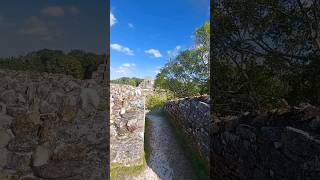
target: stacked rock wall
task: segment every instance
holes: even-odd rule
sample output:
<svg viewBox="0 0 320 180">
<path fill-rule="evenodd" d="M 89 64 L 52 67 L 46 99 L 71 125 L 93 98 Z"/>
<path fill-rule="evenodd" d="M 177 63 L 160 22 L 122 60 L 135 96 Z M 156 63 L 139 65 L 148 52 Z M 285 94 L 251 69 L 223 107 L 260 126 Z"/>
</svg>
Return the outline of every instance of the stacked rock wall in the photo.
<svg viewBox="0 0 320 180">
<path fill-rule="evenodd" d="M 104 89 L 101 84 L 97 84 L 94 80 L 82 80 L 74 79 L 70 76 L 55 74 L 0 70 L 0 179 L 69 179 L 106 179 L 109 174 L 106 171 L 109 159 L 108 152 L 109 152 L 108 127 L 106 103 Z"/>
<path fill-rule="evenodd" d="M 209 102 L 210 100 L 208 96 L 200 96 L 202 97 L 197 97 L 181 99 L 167 102 L 164 106 L 164 112 L 170 116 L 170 120 L 174 120 L 180 127 L 183 131 L 190 139 L 194 144 L 195 148 L 197 148 L 201 156 L 209 162 L 210 144 L 209 134 L 210 128 L 210 109 Z"/>
<path fill-rule="evenodd" d="M 116 164 L 121 166 L 125 166 L 140 165 L 143 163 L 144 151 L 144 124 L 145 120 L 144 103 L 144 98 L 140 90 L 142 89 L 127 85 L 111 84 L 110 101 L 110 159 L 111 165 Z"/>
<path fill-rule="evenodd" d="M 290 180 L 299 179 L 319 179 L 320 175 L 320 110 L 312 106 L 309 106 L 299 109 L 286 110 L 281 112 L 276 112 L 259 115 L 249 114 L 244 115 L 240 118 L 234 117 L 215 119 L 212 131 L 211 142 L 211 173 L 212 179 L 220 180 L 225 179 L 286 179 Z"/>
</svg>

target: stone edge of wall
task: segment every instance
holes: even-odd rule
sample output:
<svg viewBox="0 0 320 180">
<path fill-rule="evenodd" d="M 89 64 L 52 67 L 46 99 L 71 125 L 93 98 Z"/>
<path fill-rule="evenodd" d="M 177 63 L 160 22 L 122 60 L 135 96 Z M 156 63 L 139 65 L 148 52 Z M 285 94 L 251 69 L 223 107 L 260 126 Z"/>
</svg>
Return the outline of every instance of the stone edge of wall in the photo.
<svg viewBox="0 0 320 180">
<path fill-rule="evenodd" d="M 205 96 L 198 96 L 183 98 L 176 99 L 166 102 L 163 108 L 163 112 L 168 116 L 170 121 L 174 121 L 182 130 L 182 134 L 192 143 L 191 147 L 198 153 L 198 155 L 206 164 L 209 168 L 210 161 L 209 148 L 210 139 L 209 141 L 210 131 L 210 100 L 209 96 L 203 95 Z M 195 115 L 191 121 L 187 121 L 187 115 Z M 190 103 L 193 105 L 188 106 L 180 106 L 186 103 Z M 192 106 L 198 107 L 199 105 L 203 107 L 192 109 Z M 204 134 L 206 134 L 205 138 L 198 137 Z M 198 136 L 194 136 L 194 134 L 198 133 L 202 134 Z M 203 149 L 204 145 L 206 148 L 206 153 Z M 202 120 L 201 122 L 197 121 L 200 118 Z M 190 126 L 190 122 L 195 124 Z M 198 131 L 202 129 L 204 131 Z M 198 129 L 200 126 L 201 129 Z M 196 111 L 200 109 L 200 111 Z"/>
</svg>

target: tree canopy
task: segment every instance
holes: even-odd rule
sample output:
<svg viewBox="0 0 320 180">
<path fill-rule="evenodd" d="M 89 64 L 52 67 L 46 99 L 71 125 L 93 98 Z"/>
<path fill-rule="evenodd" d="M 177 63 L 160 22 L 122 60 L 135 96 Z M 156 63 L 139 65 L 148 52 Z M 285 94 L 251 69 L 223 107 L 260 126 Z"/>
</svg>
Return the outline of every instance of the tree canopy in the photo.
<svg viewBox="0 0 320 180">
<path fill-rule="evenodd" d="M 136 77 L 131 78 L 127 77 L 121 77 L 121 78 L 113 80 L 111 80 L 111 83 L 120 84 L 130 85 L 136 87 L 144 80 L 140 78 L 134 78 Z"/>
<path fill-rule="evenodd" d="M 96 70 L 98 65 L 104 61 L 105 55 L 101 55 L 90 53 L 80 50 L 73 50 L 68 53 L 64 53 L 63 51 L 55 50 L 43 49 L 38 51 L 32 52 L 24 56 L 11 57 L 5 58 L 0 58 L 0 68 L 4 69 L 21 70 L 28 70 L 40 72 L 57 73 L 63 73 L 69 75 L 71 75 L 76 78 L 84 79 L 91 78 L 92 72 Z"/>
<path fill-rule="evenodd" d="M 182 51 L 177 56 L 172 59 L 170 59 L 157 75 L 155 81 L 155 86 L 159 88 L 168 90 L 172 92 L 175 97 L 184 97 L 197 95 L 202 94 L 209 94 L 209 68 L 210 30 L 210 26 L 209 22 L 205 22 L 201 27 L 196 30 L 194 34 L 195 38 L 194 46 L 192 48 Z"/>
<path fill-rule="evenodd" d="M 221 0 L 213 2 L 212 16 L 211 43 L 211 59 L 212 73 L 214 110 L 220 113 L 229 113 L 233 112 L 237 113 L 245 111 L 265 111 L 282 106 L 283 104 L 296 105 L 302 102 L 320 105 L 320 63 L 319 59 L 320 47 L 320 25 L 319 20 L 320 16 L 320 1 L 284 0 Z"/>
</svg>

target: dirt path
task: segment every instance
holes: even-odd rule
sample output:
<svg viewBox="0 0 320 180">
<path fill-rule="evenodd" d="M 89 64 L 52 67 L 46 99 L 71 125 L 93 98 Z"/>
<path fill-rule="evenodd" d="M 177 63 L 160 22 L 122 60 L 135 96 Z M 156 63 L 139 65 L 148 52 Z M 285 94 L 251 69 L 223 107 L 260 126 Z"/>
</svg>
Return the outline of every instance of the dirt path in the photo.
<svg viewBox="0 0 320 180">
<path fill-rule="evenodd" d="M 148 163 L 148 166 L 144 172 L 134 179 L 157 180 L 155 179 L 168 180 L 195 180 L 196 176 L 191 166 L 191 163 L 187 159 L 182 150 L 176 141 L 174 136 L 168 123 L 166 119 L 158 115 L 154 114 L 147 114 L 147 116 L 151 122 L 150 138 L 151 150 L 150 159 Z"/>
</svg>

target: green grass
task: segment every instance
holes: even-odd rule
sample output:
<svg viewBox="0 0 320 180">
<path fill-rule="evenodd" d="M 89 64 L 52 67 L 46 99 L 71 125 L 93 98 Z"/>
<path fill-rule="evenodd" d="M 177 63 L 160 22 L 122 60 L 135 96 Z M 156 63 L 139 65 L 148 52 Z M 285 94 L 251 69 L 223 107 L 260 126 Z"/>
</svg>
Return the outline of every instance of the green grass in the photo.
<svg viewBox="0 0 320 180">
<path fill-rule="evenodd" d="M 127 166 L 123 166 L 122 164 L 116 163 L 112 163 L 110 167 L 110 178 L 111 180 L 115 180 L 121 177 L 125 176 L 125 177 L 137 175 L 138 174 L 144 170 L 146 166 L 146 161 L 144 155 L 143 158 L 143 164 L 139 165 Z"/>
<path fill-rule="evenodd" d="M 146 162 L 149 162 L 151 152 L 150 137 L 151 126 L 151 122 L 146 116 L 145 121 L 145 127 L 144 142 L 144 149 Z"/>
<path fill-rule="evenodd" d="M 166 102 L 172 98 L 172 94 L 168 92 L 164 91 L 157 90 L 150 94 L 146 97 L 146 107 L 149 109 L 159 108 L 163 107 L 163 106 Z"/>
<path fill-rule="evenodd" d="M 168 115 L 163 112 L 159 113 L 156 114 L 160 115 L 168 120 L 168 122 L 170 127 L 178 143 L 179 144 L 186 155 L 186 157 L 190 160 L 194 170 L 195 170 L 198 179 L 201 180 L 210 180 L 209 165 L 203 158 L 201 158 L 200 154 L 196 149 L 192 142 L 181 129 L 177 123 L 171 119 Z"/>
</svg>

